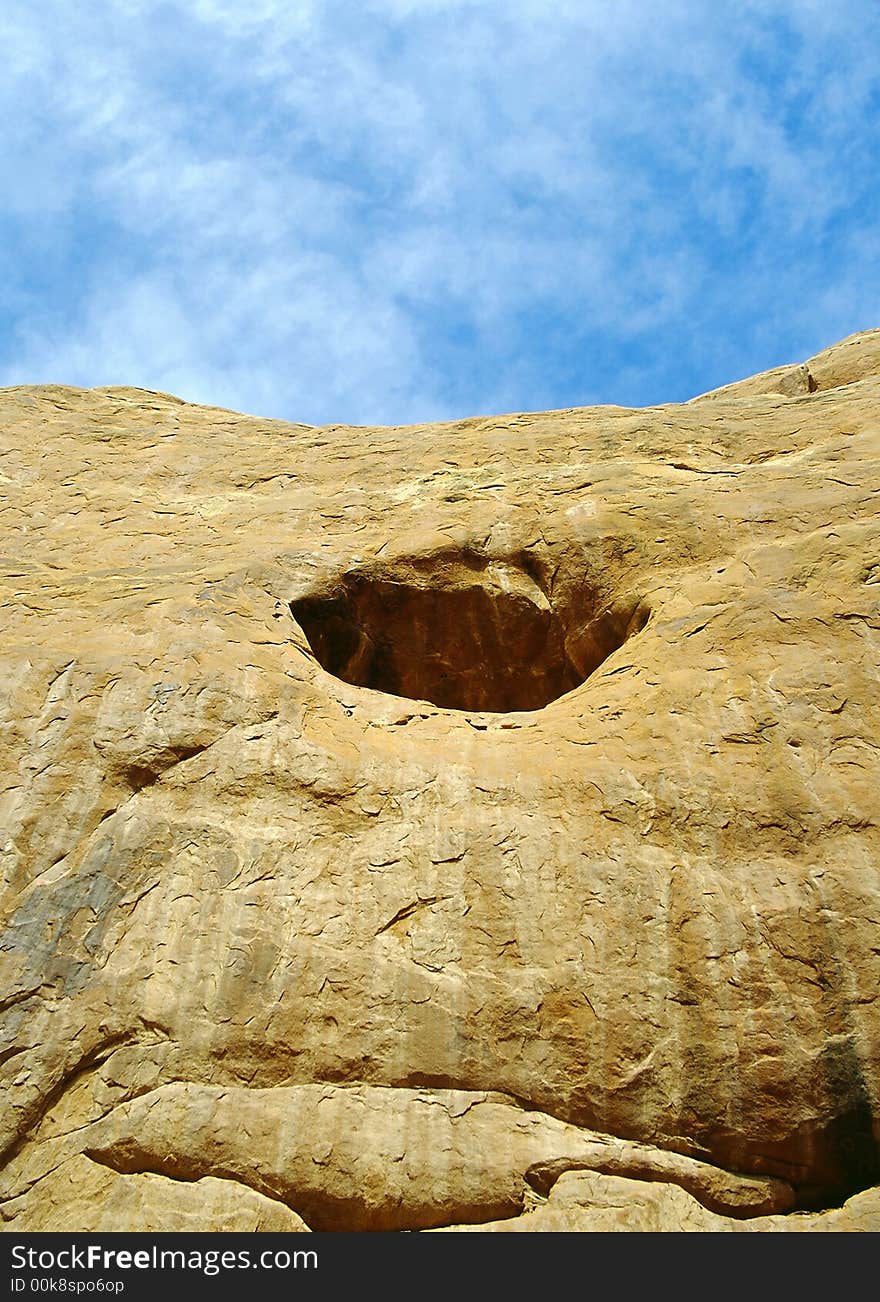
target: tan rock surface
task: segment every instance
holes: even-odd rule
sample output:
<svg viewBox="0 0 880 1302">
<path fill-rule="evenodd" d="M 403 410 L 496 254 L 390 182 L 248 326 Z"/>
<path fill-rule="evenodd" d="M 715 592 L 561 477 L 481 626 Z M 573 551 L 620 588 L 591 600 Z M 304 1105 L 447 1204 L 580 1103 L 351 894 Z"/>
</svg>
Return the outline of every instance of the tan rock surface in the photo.
<svg viewBox="0 0 880 1302">
<path fill-rule="evenodd" d="M 394 1172 L 397 1122 L 420 1092 L 462 1091 L 504 1111 L 508 1151 L 469 1164 L 449 1137 L 447 1224 L 514 1214 L 530 1194 L 526 1170 L 542 1163 L 552 1193 L 577 1174 L 545 1163 L 580 1160 L 571 1147 L 624 1140 L 713 1171 L 722 1190 L 742 1176 L 775 1178 L 806 1209 L 878 1184 L 880 905 L 878 632 L 880 625 L 880 331 L 820 353 L 769 393 L 736 386 L 680 407 L 586 409 L 399 429 L 311 428 L 249 418 L 137 390 L 2 390 L 0 780 L 3 1209 L 9 1229 L 57 1184 L 58 1226 L 71 1230 L 57 1162 L 86 1162 L 77 1132 L 103 1128 L 101 1163 L 119 1162 L 129 1110 L 155 1103 L 151 1124 L 176 1150 L 250 1215 L 280 1138 L 296 1156 L 290 1089 L 327 1087 L 334 1117 L 369 1098 L 371 1149 L 328 1139 L 341 1154 L 317 1202 L 348 1182 L 338 1228 L 383 1218 L 394 1200 L 444 1219 L 427 1186 L 439 1171 L 416 1125 L 405 1189 Z M 174 1185 L 157 1149 L 142 1149 L 137 1174 L 100 1169 L 108 1190 L 150 1187 L 129 1204 L 132 1225 Z M 237 1147 L 219 1102 L 245 1090 L 260 1138 L 249 1158 Z M 539 1114 L 543 1138 L 567 1127 L 564 1151 L 522 1141 L 524 1108 Z M 655 1158 L 613 1170 L 664 1178 Z M 358 1162 L 372 1172 L 369 1190 L 356 1195 Z"/>
<path fill-rule="evenodd" d="M 18 1233 L 57 1232 L 101 1233 L 125 1231 L 137 1233 L 216 1232 L 308 1232 L 308 1226 L 286 1206 L 236 1183 L 208 1176 L 188 1183 L 150 1173 L 123 1176 L 80 1155 L 61 1165 L 19 1197 L 0 1203 L 0 1218 L 10 1224 L 0 1226 Z"/>
<path fill-rule="evenodd" d="M 518 1214 L 533 1190 L 545 1193 L 570 1169 L 610 1171 L 681 1184 L 706 1206 L 733 1216 L 756 1216 L 790 1209 L 795 1199 L 791 1186 L 775 1178 L 734 1175 L 678 1154 L 585 1131 L 538 1112 L 523 1110 L 501 1096 L 446 1090 L 413 1090 L 397 1087 L 312 1085 L 258 1089 L 174 1083 L 135 1097 L 90 1124 L 64 1128 L 10 1160 L 0 1178 L 1 1206 L 16 1208 L 23 1197 L 42 1197 L 61 1180 L 61 1201 L 69 1201 L 66 1171 L 88 1157 L 90 1170 L 109 1170 L 129 1177 L 151 1171 L 178 1183 L 215 1177 L 220 1184 L 234 1181 L 297 1211 L 313 1230 L 419 1230 L 458 1220 L 485 1221 Z"/>
<path fill-rule="evenodd" d="M 468 1231 L 517 1233 L 700 1232 L 877 1232 L 880 1228 L 880 1191 L 874 1188 L 851 1198 L 840 1208 L 815 1213 L 803 1212 L 741 1220 L 711 1213 L 680 1187 L 594 1173 L 566 1173 L 552 1189 L 547 1201 L 535 1202 L 519 1216 L 480 1225 L 445 1226 L 435 1232 Z"/>
</svg>

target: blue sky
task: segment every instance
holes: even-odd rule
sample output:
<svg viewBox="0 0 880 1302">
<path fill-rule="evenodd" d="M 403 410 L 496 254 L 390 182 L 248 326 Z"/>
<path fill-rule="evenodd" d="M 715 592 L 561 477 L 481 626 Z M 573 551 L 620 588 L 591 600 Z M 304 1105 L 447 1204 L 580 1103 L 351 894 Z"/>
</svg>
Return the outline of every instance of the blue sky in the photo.
<svg viewBox="0 0 880 1302">
<path fill-rule="evenodd" d="M 774 365 L 804 358 L 848 333 L 880 324 L 880 5 L 874 0 L 518 0 L 53 0 L 5 0 L 1 10 L 0 383 L 134 384 L 244 411 L 306 422 L 393 423 L 611 402 L 634 406 L 676 400 Z"/>
</svg>

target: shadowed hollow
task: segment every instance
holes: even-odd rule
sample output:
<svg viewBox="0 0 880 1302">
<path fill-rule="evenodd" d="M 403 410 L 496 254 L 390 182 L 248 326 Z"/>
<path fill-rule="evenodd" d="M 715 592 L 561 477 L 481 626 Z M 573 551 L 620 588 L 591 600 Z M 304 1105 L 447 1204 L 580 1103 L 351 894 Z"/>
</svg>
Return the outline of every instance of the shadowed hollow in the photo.
<svg viewBox="0 0 880 1302">
<path fill-rule="evenodd" d="M 520 564 L 491 563 L 474 556 L 418 559 L 380 572 L 353 571 L 342 575 L 329 589 L 291 601 L 291 610 L 321 665 L 336 677 L 351 684 L 403 697 L 425 700 L 443 708 L 496 712 L 538 710 L 581 684 L 591 672 L 627 639 L 629 621 L 599 606 L 593 593 L 585 591 L 581 600 L 557 609 L 543 587 Z"/>
</svg>

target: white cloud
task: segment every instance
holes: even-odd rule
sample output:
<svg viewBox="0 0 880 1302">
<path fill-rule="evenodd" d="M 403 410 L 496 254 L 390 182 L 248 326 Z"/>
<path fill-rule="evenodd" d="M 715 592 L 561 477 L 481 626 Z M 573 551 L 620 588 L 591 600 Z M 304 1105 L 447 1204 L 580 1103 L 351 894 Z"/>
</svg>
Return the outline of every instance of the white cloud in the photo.
<svg viewBox="0 0 880 1302">
<path fill-rule="evenodd" d="M 195 0 L 95 0 L 87 6 L 9 0 L 0 22 L 8 73 L 0 104 L 9 129 L 0 140 L 0 163 L 10 184 L 3 202 L 18 318 L 6 323 L 0 380 L 142 384 L 179 390 L 184 396 L 308 420 L 403 420 L 504 406 L 554 404 L 554 385 L 578 383 L 577 348 L 639 396 L 661 398 L 651 387 L 708 364 L 740 372 L 772 363 L 760 350 L 804 344 L 809 352 L 856 325 L 846 315 L 870 311 L 877 285 L 862 198 L 873 189 L 867 163 L 877 142 L 876 9 L 865 0 L 824 7 L 813 0 L 667 0 L 662 6 L 643 0 L 509 0 L 368 0 L 358 7 L 338 0 Z M 586 362 L 581 399 L 627 397 L 590 379 Z M 804 266 L 821 292 L 805 307 Z M 695 378 L 692 390 L 732 377 L 723 372 Z M 654 358 L 638 379 L 633 350 Z"/>
</svg>

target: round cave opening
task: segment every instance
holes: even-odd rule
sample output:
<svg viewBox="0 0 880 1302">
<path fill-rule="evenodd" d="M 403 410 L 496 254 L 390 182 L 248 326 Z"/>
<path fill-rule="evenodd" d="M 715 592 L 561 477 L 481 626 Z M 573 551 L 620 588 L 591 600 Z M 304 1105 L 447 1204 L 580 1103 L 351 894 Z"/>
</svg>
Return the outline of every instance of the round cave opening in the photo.
<svg viewBox="0 0 880 1302">
<path fill-rule="evenodd" d="M 323 669 L 346 683 L 400 697 L 426 701 L 445 709 L 501 713 L 538 710 L 577 687 L 633 632 L 632 621 L 599 604 L 592 592 L 558 610 L 538 580 L 516 564 L 437 559 L 415 561 L 375 571 L 355 570 L 339 575 L 319 590 L 290 601 L 290 609 Z"/>
</svg>

